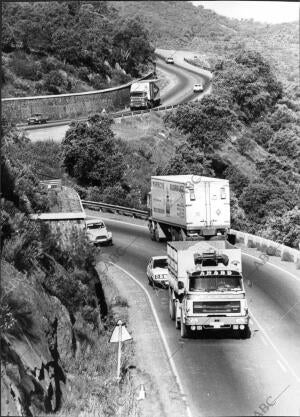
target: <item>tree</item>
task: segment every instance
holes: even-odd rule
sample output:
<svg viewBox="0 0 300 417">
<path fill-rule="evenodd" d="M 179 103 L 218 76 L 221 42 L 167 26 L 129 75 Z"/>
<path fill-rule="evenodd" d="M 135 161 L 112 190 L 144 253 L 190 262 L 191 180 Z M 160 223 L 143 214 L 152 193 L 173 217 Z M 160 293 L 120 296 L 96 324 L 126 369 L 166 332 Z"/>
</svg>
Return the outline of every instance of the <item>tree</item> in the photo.
<svg viewBox="0 0 300 417">
<path fill-rule="evenodd" d="M 292 128 L 291 127 L 287 128 L 281 129 L 277 131 L 272 139 L 269 143 L 268 151 L 275 154 L 279 156 L 283 156 L 287 157 L 291 159 L 299 160 L 300 156 L 300 127 L 296 127 Z"/>
<path fill-rule="evenodd" d="M 214 172 L 211 166 L 211 160 L 194 148 L 188 143 L 184 143 L 177 147 L 175 155 L 168 163 L 166 167 L 158 169 L 157 175 L 177 175 L 192 174 L 206 176 L 214 176 Z"/>
<path fill-rule="evenodd" d="M 81 185 L 99 186 L 101 191 L 106 187 L 115 185 L 122 178 L 125 168 L 122 154 L 119 150 L 118 144 L 110 127 L 114 120 L 104 115 L 95 115 L 89 118 L 87 122 L 81 122 L 73 123 L 67 132 L 62 143 L 63 153 L 63 163 L 68 173 L 79 181 Z"/>
<path fill-rule="evenodd" d="M 201 102 L 184 105 L 174 112 L 171 113 L 165 117 L 165 122 L 171 126 L 179 128 L 184 133 L 189 133 L 188 142 L 199 151 L 203 151 L 205 153 L 212 152 L 224 142 L 230 130 L 232 130 L 237 124 L 237 118 L 235 113 L 230 109 L 229 104 L 226 100 L 215 95 L 210 95 L 203 98 Z"/>
</svg>

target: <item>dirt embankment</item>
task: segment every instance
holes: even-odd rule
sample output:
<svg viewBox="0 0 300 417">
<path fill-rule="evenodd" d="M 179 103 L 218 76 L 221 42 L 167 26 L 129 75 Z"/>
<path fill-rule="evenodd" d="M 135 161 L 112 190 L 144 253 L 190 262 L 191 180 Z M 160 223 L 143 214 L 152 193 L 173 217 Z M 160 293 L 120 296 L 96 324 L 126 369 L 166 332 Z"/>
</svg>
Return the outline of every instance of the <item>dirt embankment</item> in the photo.
<svg viewBox="0 0 300 417">
<path fill-rule="evenodd" d="M 130 417 L 169 417 L 183 417 L 187 415 L 187 410 L 174 375 L 154 317 L 145 292 L 126 274 L 108 263 L 100 262 L 97 268 L 108 303 L 114 303 L 114 300 L 121 300 L 126 307 L 128 319 L 126 323 L 127 328 L 132 337 L 132 341 L 124 342 L 125 360 L 129 359 L 126 355 L 131 350 L 130 361 L 123 370 L 128 376 L 131 381 L 133 394 L 133 403 L 134 407 L 130 410 L 130 414 L 124 414 L 121 409 L 119 415 Z M 122 309 L 114 308 L 115 320 L 122 318 Z M 144 389 L 145 398 L 142 393 Z"/>
</svg>

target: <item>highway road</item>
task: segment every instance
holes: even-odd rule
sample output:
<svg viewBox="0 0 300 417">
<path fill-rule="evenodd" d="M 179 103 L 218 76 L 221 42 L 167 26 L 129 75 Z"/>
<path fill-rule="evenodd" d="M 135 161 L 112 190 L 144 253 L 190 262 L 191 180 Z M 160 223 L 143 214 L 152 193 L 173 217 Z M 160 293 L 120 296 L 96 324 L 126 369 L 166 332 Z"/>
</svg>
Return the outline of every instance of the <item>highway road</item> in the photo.
<svg viewBox="0 0 300 417">
<path fill-rule="evenodd" d="M 193 93 L 193 88 L 194 84 L 202 80 L 206 90 L 209 86 L 210 78 L 206 71 L 203 71 L 204 75 L 197 74 L 197 69 L 183 68 L 184 62 L 179 61 L 180 65 L 167 65 L 162 59 L 158 58 L 157 63 L 157 68 L 161 70 L 174 81 L 167 85 L 161 92 L 162 105 L 165 106 L 178 104 L 195 99 L 199 99 L 203 94 L 197 94 Z M 47 124 L 42 126 L 29 126 L 25 125 L 19 127 L 25 129 L 27 135 L 32 142 L 43 140 L 51 139 L 57 142 L 61 142 L 69 126 L 70 120 L 64 121 L 66 122 L 61 121 Z"/>
<path fill-rule="evenodd" d="M 279 415 L 300 415 L 300 277 L 288 275 L 268 264 L 258 265 L 258 260 L 243 254 L 243 266 L 244 276 L 248 283 L 246 290 L 250 309 L 252 334 L 251 339 L 246 340 L 238 339 L 228 332 L 213 333 L 188 339 L 181 339 L 179 331 L 175 329 L 174 322 L 169 319 L 167 290 L 155 290 L 147 285 L 146 264 L 150 256 L 166 253 L 166 244 L 151 241 L 147 228 L 129 223 L 107 218 L 106 223 L 113 233 L 114 247 L 103 248 L 103 259 L 116 263 L 134 276 L 143 284 L 150 294 L 161 322 L 181 380 L 193 417 L 208 416 Z M 96 216 L 97 212 L 87 210 L 88 215 Z M 101 213 L 102 218 L 112 217 Z"/>
</svg>

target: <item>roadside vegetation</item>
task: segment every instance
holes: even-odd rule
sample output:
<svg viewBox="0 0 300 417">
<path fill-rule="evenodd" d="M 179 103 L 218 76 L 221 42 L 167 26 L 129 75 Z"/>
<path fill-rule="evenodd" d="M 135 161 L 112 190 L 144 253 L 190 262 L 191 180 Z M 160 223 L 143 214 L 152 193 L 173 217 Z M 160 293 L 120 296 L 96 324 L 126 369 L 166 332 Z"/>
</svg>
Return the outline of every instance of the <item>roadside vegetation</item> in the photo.
<svg viewBox="0 0 300 417">
<path fill-rule="evenodd" d="M 229 179 L 231 186 L 232 226 L 237 229 L 256 234 L 297 248 L 299 243 L 299 230 L 300 132 L 300 105 L 288 96 L 272 70 L 270 65 L 258 52 L 251 50 L 241 50 L 216 63 L 214 73 L 213 94 L 206 96 L 199 102 L 186 104 L 175 111 L 167 112 L 162 120 L 153 115 L 153 127 L 149 136 L 149 121 L 131 122 L 134 140 L 130 140 L 130 123 L 124 122 L 125 132 L 122 140 L 122 130 L 119 124 L 115 127 L 107 116 L 99 116 L 90 119 L 88 123 L 77 123 L 70 128 L 63 143 L 63 163 L 69 175 L 77 178 L 81 196 L 87 199 L 145 209 L 151 175 L 162 175 L 191 173 Z M 88 174 L 80 176 L 80 170 L 77 166 L 83 167 L 85 163 L 89 164 Z M 140 141 L 136 138 L 138 130 L 141 136 Z M 103 146 L 107 139 L 112 144 Z M 104 173 L 105 168 L 109 170 L 109 175 Z M 90 143 L 89 147 L 84 149 L 86 143 Z M 114 137 L 114 129 L 119 137 Z M 104 177 L 109 179 L 105 184 Z"/>
<path fill-rule="evenodd" d="M 83 231 L 78 227 L 54 229 L 44 222 L 38 223 L 30 220 L 29 215 L 33 213 L 49 211 L 53 202 L 39 182 L 39 174 L 46 172 L 52 174 L 51 167 L 60 169 L 57 145 L 51 141 L 39 149 L 2 120 L 1 182 L 1 294 L 0 313 L 2 382 L 1 387 L 1 415 L 51 415 L 57 411 L 63 416 L 71 415 L 111 416 L 117 412 L 121 403 L 128 416 L 133 405 L 132 381 L 125 377 L 127 363 L 132 359 L 132 349 L 128 347 L 123 357 L 121 384 L 116 383 L 112 369 L 115 368 L 116 350 L 107 342 L 115 323 L 114 308 L 122 308 L 122 319 L 126 318 L 126 302 L 107 302 L 95 267 L 100 252 L 90 245 Z"/>
<path fill-rule="evenodd" d="M 50 2 L 7 2 L 2 5 L 3 14 L 2 19 L 2 97 L 9 97 L 35 95 L 68 93 L 102 89 L 124 84 L 143 73 L 151 64 L 154 50 L 149 41 L 148 34 L 139 18 L 121 18 L 116 9 L 110 6 L 109 2 L 103 1 L 68 1 L 60 2 L 52 1 Z"/>
<path fill-rule="evenodd" d="M 242 49 L 254 49 L 270 62 L 287 90 L 293 95 L 297 94 L 299 98 L 299 73 L 298 69 L 299 57 L 299 26 L 298 17 L 295 15 L 295 22 L 276 24 L 269 24 L 257 22 L 252 19 L 244 19 L 240 20 L 219 15 L 206 7 L 200 6 L 196 7 L 190 2 L 167 1 L 161 2 L 138 1 L 139 8 L 136 1 L 112 1 L 111 3 L 123 17 L 133 17 L 140 14 L 138 10 L 143 10 L 143 21 L 149 32 L 150 37 L 157 48 L 172 49 L 182 49 L 198 52 L 198 56 L 202 57 L 204 63 L 207 59 L 212 67 L 219 58 L 224 59 L 228 53 Z"/>
</svg>

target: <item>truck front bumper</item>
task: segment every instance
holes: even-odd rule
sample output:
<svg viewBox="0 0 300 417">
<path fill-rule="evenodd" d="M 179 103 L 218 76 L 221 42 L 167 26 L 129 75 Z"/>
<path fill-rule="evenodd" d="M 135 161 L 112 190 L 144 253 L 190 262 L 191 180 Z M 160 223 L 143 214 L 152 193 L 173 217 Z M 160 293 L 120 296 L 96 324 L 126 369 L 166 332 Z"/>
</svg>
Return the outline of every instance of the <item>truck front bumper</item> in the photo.
<svg viewBox="0 0 300 417">
<path fill-rule="evenodd" d="M 201 326 L 202 329 L 208 329 L 231 328 L 237 328 L 242 325 L 248 325 L 250 317 L 248 316 L 230 316 L 220 317 L 216 316 L 212 317 L 202 316 L 187 316 L 185 322 L 186 325 L 191 326 Z"/>
</svg>

